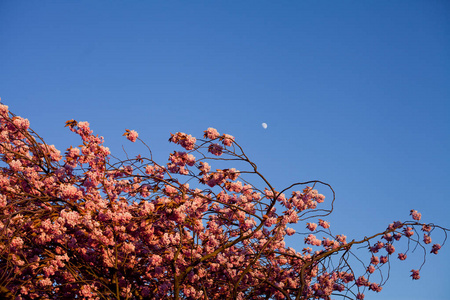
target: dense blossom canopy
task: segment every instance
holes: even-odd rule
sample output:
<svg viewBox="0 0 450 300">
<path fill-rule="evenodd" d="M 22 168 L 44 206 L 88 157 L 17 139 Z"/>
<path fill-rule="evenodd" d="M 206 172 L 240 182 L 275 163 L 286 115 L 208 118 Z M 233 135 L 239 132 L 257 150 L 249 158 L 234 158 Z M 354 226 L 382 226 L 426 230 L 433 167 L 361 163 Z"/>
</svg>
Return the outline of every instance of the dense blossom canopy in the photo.
<svg viewBox="0 0 450 300">
<path fill-rule="evenodd" d="M 317 181 L 294 184 L 279 192 L 258 172 L 256 164 L 249 159 L 233 136 L 208 128 L 201 139 L 179 132 L 171 135 L 169 141 L 183 148 L 170 154 L 168 163 L 161 165 L 154 161 L 149 147 L 149 157 L 116 159 L 103 144 L 103 138 L 93 134 L 87 122 L 67 121 L 66 126 L 81 137 L 82 145 L 68 148 L 64 153 L 47 144 L 31 128 L 28 120 L 10 113 L 7 106 L 0 103 L 0 297 L 14 299 L 326 299 L 341 296 L 348 299 L 363 299 L 366 291 L 380 292 L 385 281 L 379 274 L 391 259 L 406 260 L 410 245 L 419 245 L 429 253 L 437 254 L 442 245 L 432 243 L 431 233 L 436 229 L 448 230 L 435 225 L 420 223 L 421 214 L 411 209 L 412 221 L 394 222 L 382 231 L 359 240 L 348 241 L 344 234 L 332 234 L 329 223 L 324 218 L 331 213 L 334 199 L 327 200 L 315 187 L 322 186 L 332 191 L 330 185 Z M 360 273 L 349 263 L 361 245 L 368 256 Z M 306 244 L 302 250 L 286 247 L 285 235 L 300 238 Z M 127 129 L 124 135 L 132 142 L 141 141 L 136 131 Z M 401 239 L 409 242 L 400 245 L 404 251 L 394 256 Z M 234 163 L 241 168 L 212 168 Z M 419 269 L 412 269 L 412 279 L 419 279 Z M 251 177 L 262 186 L 250 183 Z"/>
</svg>

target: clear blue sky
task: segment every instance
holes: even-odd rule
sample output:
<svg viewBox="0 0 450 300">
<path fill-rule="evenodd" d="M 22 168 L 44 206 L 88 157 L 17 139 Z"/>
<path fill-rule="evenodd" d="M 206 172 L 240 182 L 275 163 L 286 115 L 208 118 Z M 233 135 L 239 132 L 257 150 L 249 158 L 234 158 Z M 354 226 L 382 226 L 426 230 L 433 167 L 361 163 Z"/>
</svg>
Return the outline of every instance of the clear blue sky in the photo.
<svg viewBox="0 0 450 300">
<path fill-rule="evenodd" d="M 167 141 L 170 132 L 181 131 L 200 136 L 207 126 L 234 135 L 268 178 L 280 189 L 293 182 L 317 179 L 331 183 L 337 194 L 335 213 L 330 219 L 335 234 L 343 233 L 352 239 L 382 230 L 392 221 L 409 219 L 409 209 L 416 209 L 422 212 L 424 222 L 433 222 L 450 227 L 450 14 L 450 2 L 445 1 L 24 1 L 1 0 L 0 8 L 0 96 L 13 112 L 29 119 L 33 128 L 49 143 L 63 149 L 80 141 L 64 127 L 65 120 L 89 121 L 95 132 L 105 137 L 107 147 L 118 153 L 124 144 L 130 151 L 145 151 L 121 137 L 126 128 L 136 130 L 151 147 L 158 160 L 164 162 L 172 147 Z M 407 300 L 448 299 L 448 279 L 450 243 L 436 256 L 428 255 L 428 262 L 421 271 L 422 280 L 411 282 L 409 269 L 420 267 L 421 251 L 407 262 L 394 261 L 390 280 L 380 295 L 369 291 L 366 299 Z M 269 124 L 265 131 L 261 122 Z"/>
</svg>

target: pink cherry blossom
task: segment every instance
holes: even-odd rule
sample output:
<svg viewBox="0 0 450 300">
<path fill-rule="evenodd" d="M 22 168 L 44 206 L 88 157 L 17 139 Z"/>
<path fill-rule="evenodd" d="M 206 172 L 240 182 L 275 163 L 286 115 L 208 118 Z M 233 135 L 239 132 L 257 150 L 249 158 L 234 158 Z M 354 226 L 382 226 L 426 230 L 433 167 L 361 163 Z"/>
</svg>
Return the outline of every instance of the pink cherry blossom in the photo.
<svg viewBox="0 0 450 300">
<path fill-rule="evenodd" d="M 327 222 L 323 220 L 319 219 L 319 226 L 320 226 L 326 229 L 330 228 L 330 224 Z"/>
<path fill-rule="evenodd" d="M 425 244 L 430 244 L 432 241 L 431 237 L 429 236 L 431 235 L 425 234 L 424 233 L 424 237 L 423 240 Z"/>
<path fill-rule="evenodd" d="M 401 233 L 395 233 L 393 236 L 393 238 L 397 241 L 399 241 L 401 239 L 402 235 Z"/>
<path fill-rule="evenodd" d="M 291 228 L 287 228 L 286 231 L 287 235 L 291 236 L 291 235 L 295 234 L 296 230 L 295 232 L 295 229 Z"/>
<path fill-rule="evenodd" d="M 403 253 L 399 253 L 398 255 L 398 259 L 403 260 L 405 260 L 407 257 L 407 255 Z"/>
<path fill-rule="evenodd" d="M 371 259 L 371 263 L 375 265 L 379 264 L 380 262 L 380 261 L 379 257 L 375 256 L 372 256 Z"/>
<path fill-rule="evenodd" d="M 348 238 L 344 235 L 337 235 L 336 238 L 336 240 L 342 244 L 346 244 L 347 243 L 346 238 Z"/>
<path fill-rule="evenodd" d="M 322 241 L 318 239 L 317 238 L 315 235 L 311 234 L 310 233 L 306 239 L 305 237 L 305 243 L 310 244 L 316 246 L 320 246 L 322 243 Z"/>
<path fill-rule="evenodd" d="M 411 276 L 413 280 L 417 280 L 420 279 L 419 270 L 413 270 L 415 269 L 411 270 L 412 274 L 409 276 Z"/>
<path fill-rule="evenodd" d="M 292 184 L 288 189 L 276 189 L 260 172 L 255 162 L 251 161 L 233 136 L 219 133 L 213 128 L 208 128 L 198 143 L 196 137 L 180 132 L 171 134 L 169 140 L 176 149 L 170 153 L 166 162 L 158 163 L 150 156 L 133 155 L 122 160 L 111 154 L 102 137 L 94 134 L 88 122 L 67 121 L 65 126 L 81 140 L 80 145 L 67 147 L 64 154 L 53 145 L 46 144 L 31 128 L 28 120 L 10 113 L 7 106 L 0 104 L 0 158 L 3 162 L 0 174 L 0 267 L 2 271 L 2 292 L 12 293 L 18 299 L 165 299 L 171 300 L 219 299 L 330 299 L 334 294 L 356 295 L 356 299 L 364 299 L 363 291 L 380 292 L 388 259 L 397 250 L 407 252 L 412 244 L 421 246 L 436 255 L 441 248 L 440 244 L 431 245 L 431 232 L 435 230 L 449 231 L 436 225 L 419 223 L 420 213 L 411 211 L 414 222 L 394 222 L 360 239 L 333 233 L 329 222 L 323 219 L 332 212 L 333 203 L 318 191 L 329 186 L 319 181 Z M 127 129 L 124 134 L 131 142 L 142 141 L 136 131 Z M 365 267 L 354 269 L 348 253 L 356 256 Z M 288 246 L 292 238 L 304 242 L 299 251 Z M 424 232 L 424 240 L 411 238 L 419 228 Z M 419 270 L 412 270 L 412 279 L 419 279 Z M 377 257 L 374 253 L 387 251 L 386 256 Z M 397 258 L 404 261 L 406 254 L 400 253 Z"/>
<path fill-rule="evenodd" d="M 20 171 L 22 169 L 22 165 L 20 161 L 18 160 L 12 160 L 9 164 L 12 170 L 18 172 L 16 171 Z"/>
<path fill-rule="evenodd" d="M 432 226 L 428 224 L 424 224 L 423 223 L 422 228 L 421 230 L 426 232 L 430 232 L 432 230 Z"/>
<path fill-rule="evenodd" d="M 414 220 L 420 220 L 421 218 L 421 214 L 415 210 L 411 210 L 410 213 L 410 214 Z"/>
<path fill-rule="evenodd" d="M 395 247 L 391 244 L 386 244 L 385 248 L 389 255 L 393 254 L 395 251 Z"/>
<path fill-rule="evenodd" d="M 404 234 L 406 237 L 410 237 L 414 235 L 414 233 L 413 228 L 408 226 L 409 227 L 405 227 L 404 230 L 403 228 Z"/>
<path fill-rule="evenodd" d="M 431 253 L 436 254 L 438 254 L 438 252 L 441 248 L 441 245 L 439 244 L 434 244 L 432 247 Z"/>
<path fill-rule="evenodd" d="M 29 128 L 30 124 L 28 119 L 24 119 L 20 117 L 17 117 L 13 118 L 13 124 L 20 130 L 27 130 Z"/>
<path fill-rule="evenodd" d="M 222 143 L 226 146 L 231 146 L 233 142 L 235 139 L 234 137 L 228 134 L 224 134 L 222 139 Z"/>
<path fill-rule="evenodd" d="M 18 249 L 22 248 L 22 247 L 24 243 L 23 239 L 19 237 L 14 237 L 11 242 L 10 245 L 10 246 L 15 248 Z"/>
<path fill-rule="evenodd" d="M 317 224 L 315 223 L 306 223 L 306 227 L 311 231 L 315 231 L 317 227 Z"/>
<path fill-rule="evenodd" d="M 393 239 L 393 235 L 391 233 L 387 233 L 385 234 L 384 234 L 382 238 L 386 240 L 387 242 L 391 242 Z"/>
<path fill-rule="evenodd" d="M 357 286 L 367 286 L 369 285 L 369 281 L 363 276 L 360 276 L 355 282 Z"/>
<path fill-rule="evenodd" d="M 0 103 L 0 115 L 7 118 L 9 117 L 8 115 L 9 111 L 9 107 L 6 105 Z"/>
<path fill-rule="evenodd" d="M 132 142 L 135 142 L 136 141 L 138 137 L 138 133 L 134 130 L 130 130 L 128 133 L 127 138 L 129 140 Z"/>
<path fill-rule="evenodd" d="M 168 140 L 171 142 L 178 144 L 187 150 L 193 150 L 196 142 L 196 138 L 190 135 L 185 134 L 185 133 L 178 132 L 175 134 L 171 134 L 171 138 Z"/>
<path fill-rule="evenodd" d="M 223 154 L 223 147 L 221 145 L 217 144 L 211 144 L 208 149 L 208 152 L 212 153 L 214 155 L 219 156 Z"/>
<path fill-rule="evenodd" d="M 369 289 L 374 291 L 377 292 L 381 292 L 382 288 L 382 287 L 375 283 L 371 283 L 369 286 Z"/>
<path fill-rule="evenodd" d="M 212 140 L 217 139 L 220 135 L 216 129 L 209 127 L 211 128 L 209 128 L 205 131 L 204 132 L 204 137 Z"/>
</svg>

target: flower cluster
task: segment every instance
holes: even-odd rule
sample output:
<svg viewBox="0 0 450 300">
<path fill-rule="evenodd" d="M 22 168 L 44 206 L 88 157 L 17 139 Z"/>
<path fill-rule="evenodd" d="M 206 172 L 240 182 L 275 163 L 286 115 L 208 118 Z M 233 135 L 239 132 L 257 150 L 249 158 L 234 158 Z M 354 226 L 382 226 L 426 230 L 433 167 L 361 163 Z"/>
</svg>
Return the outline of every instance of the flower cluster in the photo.
<svg viewBox="0 0 450 300">
<path fill-rule="evenodd" d="M 136 142 L 136 141 L 138 137 L 138 133 L 134 130 L 130 130 L 126 129 L 126 133 L 125 131 L 124 136 L 126 136 L 128 140 L 130 140 L 132 142 Z"/>
<path fill-rule="evenodd" d="M 432 244 L 431 234 L 437 225 L 419 223 L 422 214 L 411 210 L 412 222 L 393 222 L 385 230 L 371 236 L 349 242 L 344 234 L 333 235 L 330 223 L 322 219 L 333 210 L 317 206 L 331 204 L 315 189 L 316 185 L 327 185 L 318 181 L 293 184 L 304 189 L 278 192 L 257 170 L 231 134 L 221 134 L 212 127 L 203 132 L 204 141 L 182 132 L 171 134 L 169 141 L 184 148 L 170 154 L 167 164 L 161 165 L 149 158 L 138 156 L 134 159 L 120 160 L 114 158 L 103 144 L 103 138 L 93 134 L 88 122 L 67 121 L 66 126 L 81 137 L 82 145 L 68 148 L 63 154 L 52 145 L 47 145 L 29 127 L 29 120 L 11 114 L 7 106 L 0 104 L 0 158 L 3 163 L 0 173 L 0 296 L 14 295 L 15 299 L 241 299 L 330 299 L 330 295 L 353 295 L 357 299 L 364 299 L 364 290 L 380 292 L 384 283 L 376 281 L 375 276 L 401 246 L 400 241 L 421 243 L 410 239 L 419 229 L 423 231 L 423 246 L 430 247 L 430 252 L 436 255 L 441 248 L 441 244 Z M 362 274 L 355 274 L 349 264 L 348 251 L 367 244 L 370 256 Z M 285 236 L 302 236 L 306 247 L 299 251 L 286 246 Z M 124 136 L 133 143 L 139 140 L 137 131 L 127 129 Z M 222 168 L 231 161 L 238 161 L 244 169 Z M 267 186 L 259 187 L 250 183 L 251 175 Z M 413 269 L 411 278 L 420 279 L 419 270 Z M 400 260 L 406 260 L 406 252 L 397 254 Z"/>
</svg>

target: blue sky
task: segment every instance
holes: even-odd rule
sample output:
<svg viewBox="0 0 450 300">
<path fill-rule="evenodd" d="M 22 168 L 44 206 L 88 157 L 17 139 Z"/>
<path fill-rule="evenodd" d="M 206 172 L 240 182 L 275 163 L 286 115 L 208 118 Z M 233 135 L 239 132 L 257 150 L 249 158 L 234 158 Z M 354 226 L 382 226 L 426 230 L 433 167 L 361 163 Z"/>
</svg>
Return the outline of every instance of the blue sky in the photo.
<svg viewBox="0 0 450 300">
<path fill-rule="evenodd" d="M 433 222 L 449 228 L 450 187 L 450 4 L 446 1 L 14 1 L 2 0 L 0 4 L 0 96 L 13 112 L 30 120 L 32 127 L 50 144 L 54 144 L 62 150 L 80 141 L 63 126 L 66 120 L 88 121 L 95 132 L 105 137 L 106 145 L 115 153 L 120 152 L 123 144 L 130 152 L 146 150 L 127 141 L 121 136 L 125 128 L 136 130 L 149 145 L 158 161 L 164 162 L 174 146 L 167 143 L 170 132 L 182 131 L 199 137 L 208 126 L 233 135 L 270 181 L 280 189 L 294 182 L 316 179 L 331 183 L 337 194 L 334 214 L 329 218 L 334 234 L 345 233 L 351 240 L 382 230 L 392 221 L 409 219 L 409 209 L 416 209 L 422 212 L 424 222 Z M 405 262 L 394 261 L 389 281 L 380 294 L 369 292 L 365 299 L 449 299 L 447 286 L 450 249 L 446 246 L 438 256 L 428 256 L 419 281 L 411 282 L 409 270 L 421 266 L 421 252 Z M 269 124 L 265 131 L 262 122 Z"/>
</svg>

